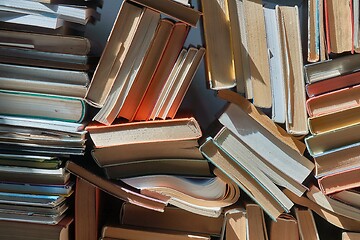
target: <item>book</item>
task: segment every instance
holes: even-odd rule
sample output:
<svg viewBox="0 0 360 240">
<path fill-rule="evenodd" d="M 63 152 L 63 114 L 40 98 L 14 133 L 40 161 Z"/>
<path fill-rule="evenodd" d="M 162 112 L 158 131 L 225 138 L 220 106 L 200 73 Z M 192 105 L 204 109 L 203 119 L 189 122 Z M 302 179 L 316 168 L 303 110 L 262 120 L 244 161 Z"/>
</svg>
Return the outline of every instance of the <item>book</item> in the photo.
<svg viewBox="0 0 360 240">
<path fill-rule="evenodd" d="M 220 147 L 231 156 L 233 157 L 236 162 L 250 173 L 254 175 L 252 176 L 259 181 L 260 181 L 264 188 L 266 188 L 275 195 L 275 199 L 277 194 L 282 195 L 271 182 L 283 187 L 287 188 L 294 193 L 300 197 L 307 189 L 305 186 L 293 180 L 286 174 L 278 170 L 277 167 L 270 164 L 265 160 L 261 157 L 256 154 L 256 149 L 252 149 L 242 141 L 235 136 L 230 130 L 224 127 L 215 135 L 214 139 L 219 147 Z M 251 161 L 247 160 L 251 158 Z"/>
<path fill-rule="evenodd" d="M 63 26 L 64 24 L 64 20 L 55 15 L 46 14 L 42 15 L 19 13 L 14 12 L 6 11 L 0 9 L 0 22 L 12 23 L 17 24 L 27 25 L 41 27 L 43 28 L 56 29 Z"/>
<path fill-rule="evenodd" d="M 130 0 L 141 5 L 145 7 L 150 8 L 156 11 L 158 11 L 166 15 L 174 18 L 178 20 L 186 23 L 193 27 L 195 27 L 199 19 L 200 19 L 201 13 L 195 9 L 191 7 L 177 2 L 178 1 L 168 0 L 164 0 L 154 1 L 156 2 L 149 0 Z"/>
<path fill-rule="evenodd" d="M 338 130 L 356 125 L 360 123 L 360 120 L 358 119 L 360 108 L 360 107 L 356 107 L 340 110 L 339 111 L 315 117 L 308 118 L 308 123 L 310 132 L 314 135 Z"/>
<path fill-rule="evenodd" d="M 353 2 L 353 34 L 354 50 L 357 54 L 359 51 L 360 44 L 359 39 L 359 21 L 360 17 L 359 12 L 359 2 L 360 1 L 356 0 L 354 1 Z"/>
<path fill-rule="evenodd" d="M 351 125 L 353 126 L 348 126 L 335 130 L 315 135 L 311 135 L 305 138 L 305 142 L 308 150 L 311 155 L 315 157 L 320 156 L 325 154 L 329 154 L 340 150 L 349 148 L 352 146 L 357 146 L 360 139 L 358 137 L 355 133 L 360 127 L 360 125 Z"/>
<path fill-rule="evenodd" d="M 298 220 L 295 218 L 290 214 L 284 214 L 280 215 L 276 220 L 276 223 L 275 221 L 271 221 L 270 226 L 270 239 L 292 239 L 296 240 L 300 237 L 298 225 Z"/>
<path fill-rule="evenodd" d="M 9 238 L 13 239 L 34 240 L 38 239 L 59 240 L 65 240 L 72 236 L 73 224 L 74 219 L 70 217 L 64 217 L 58 224 L 54 225 L 40 224 L 36 223 L 22 222 L 17 222 L 2 220 L 0 222 L 0 237 L 4 239 L 8 239 Z"/>
<path fill-rule="evenodd" d="M 185 25 L 181 25 L 173 30 L 178 30 L 172 33 L 171 40 L 167 45 L 164 53 L 154 74 L 143 98 L 140 104 L 137 108 L 132 120 L 149 120 L 149 119 L 158 99 L 168 80 L 168 78 L 176 62 L 182 47 L 188 34 L 189 30 Z"/>
<path fill-rule="evenodd" d="M 167 206 L 163 213 L 156 212 L 127 203 L 124 203 L 121 208 L 120 217 L 120 224 L 130 226 L 145 228 L 161 229 L 168 230 L 179 231 L 198 234 L 204 234 L 212 236 L 220 236 L 222 230 L 224 219 L 224 215 L 222 214 L 217 218 L 209 217 L 193 213 L 174 206 Z"/>
<path fill-rule="evenodd" d="M 227 127 L 231 132 L 251 148 L 256 149 L 256 153 L 272 165 L 277 167 L 277 169 L 285 173 L 291 178 L 301 184 L 309 175 L 314 167 L 314 164 L 308 159 L 283 143 L 260 124 L 252 118 L 238 106 L 232 103 L 230 103 L 225 109 L 222 114 L 218 119 L 222 125 Z"/>
<path fill-rule="evenodd" d="M 0 166 L 0 173 L 3 181 L 8 182 L 12 182 L 23 183 L 24 181 L 23 176 L 26 176 L 26 182 L 34 184 L 46 184 L 51 185 L 64 184 L 68 182 L 70 177 L 69 173 L 66 172 L 64 168 L 52 169 L 41 169 L 22 167 L 4 166 Z"/>
<path fill-rule="evenodd" d="M 325 0 L 324 3 L 325 20 L 326 34 L 327 49 L 328 53 L 340 53 L 350 51 L 353 53 L 354 49 L 353 34 L 354 19 L 353 18 L 353 10 L 352 1 Z"/>
<path fill-rule="evenodd" d="M 76 179 L 75 202 L 75 209 L 74 213 L 75 223 L 75 239 L 85 239 L 94 240 L 98 239 L 99 209 L 100 205 L 99 198 L 100 190 L 83 179 L 78 178 Z"/>
<path fill-rule="evenodd" d="M 240 95 L 232 91 L 228 90 L 221 90 L 217 92 L 217 96 L 222 99 L 237 105 L 239 107 L 260 124 L 268 131 L 282 142 L 299 153 L 303 154 L 306 148 L 305 144 L 293 136 L 288 134 L 284 129 L 276 124 L 264 113 L 258 109 L 252 104 Z"/>
<path fill-rule="evenodd" d="M 129 92 L 124 96 L 125 100 L 119 110 L 118 117 L 123 117 L 131 121 L 134 115 L 144 96 L 159 63 L 163 54 L 166 49 L 167 44 L 170 44 L 170 41 L 174 41 L 175 32 L 175 28 L 179 28 L 184 27 L 182 23 L 175 24 L 171 21 L 167 19 L 161 19 L 151 44 L 144 58 L 143 63 L 140 68 L 133 83 L 130 87 Z"/>
<path fill-rule="evenodd" d="M 85 102 L 80 98 L 61 96 L 46 94 L 22 92 L 18 91 L 0 90 L 0 100 L 2 103 L 6 103 L 1 110 L 1 115 L 17 116 L 58 120 L 73 122 L 80 122 L 84 119 L 85 115 L 86 107 Z"/>
<path fill-rule="evenodd" d="M 71 161 L 68 161 L 65 167 L 69 172 L 84 180 L 97 187 L 103 191 L 108 193 L 120 199 L 140 206 L 158 211 L 163 211 L 166 204 L 165 202 L 154 198 L 148 197 L 137 192 L 133 190 L 122 182 L 121 181 L 115 182 L 107 180 L 96 173 L 96 170 L 90 170 L 83 167 Z"/>
<path fill-rule="evenodd" d="M 229 240 L 246 239 L 247 235 L 247 224 L 246 213 L 245 209 L 241 208 L 233 208 L 228 210 L 224 213 L 225 217 L 225 221 L 224 225 L 225 229 L 223 229 L 223 231 L 227 240 Z M 220 238 L 223 239 L 225 238 Z"/>
<path fill-rule="evenodd" d="M 87 90 L 87 87 L 90 81 L 87 73 L 83 71 L 72 71 L 60 69 L 33 67 L 20 65 L 0 64 L 0 68 L 1 72 L 0 77 L 0 85 L 2 89 L 7 90 L 31 92 L 59 95 L 77 97 L 83 98 Z"/>
<path fill-rule="evenodd" d="M 306 102 L 307 111 L 310 117 L 320 116 L 326 114 L 331 113 L 350 108 L 359 106 L 356 96 L 359 94 L 360 89 L 360 85 L 354 85 L 356 86 L 341 89 L 320 95 L 315 97 L 309 98 Z"/>
<path fill-rule="evenodd" d="M 0 203 L 3 204 L 17 205 L 26 206 L 33 206 L 47 208 L 54 208 L 59 206 L 65 202 L 69 196 L 55 195 L 41 195 L 35 194 L 19 193 L 15 193 L 1 192 L 0 195 Z"/>
<path fill-rule="evenodd" d="M 188 159 L 184 158 L 176 159 L 158 159 L 146 159 L 127 162 L 110 166 L 102 167 L 108 179 L 118 179 L 138 176 L 149 175 L 174 175 L 194 177 L 208 177 L 212 176 L 209 164 L 205 159 Z"/>
<path fill-rule="evenodd" d="M 17 193 L 38 194 L 47 195 L 45 194 L 52 195 L 58 195 L 69 196 L 73 192 L 74 186 L 74 182 L 70 181 L 65 184 L 55 185 L 47 185 L 23 183 L 8 183 L 4 182 L 0 183 L 0 189 L 2 192 Z"/>
<path fill-rule="evenodd" d="M 316 62 L 318 63 L 305 64 L 304 67 L 305 78 L 306 82 L 311 84 L 320 81 L 331 78 L 334 78 L 338 76 L 354 73 L 359 70 L 358 63 L 360 59 L 358 55 L 354 54 L 355 55 L 346 55 L 324 61 Z"/>
<path fill-rule="evenodd" d="M 268 239 L 267 226 L 266 228 L 264 213 L 260 206 L 256 204 L 251 203 L 247 203 L 246 206 L 247 227 L 247 238 L 250 239 L 266 240 Z"/>
<path fill-rule="evenodd" d="M 198 143 L 196 138 L 192 140 L 176 140 L 158 141 L 138 143 L 130 143 L 107 147 L 95 148 L 91 151 L 92 156 L 96 163 L 101 167 L 120 165 L 124 163 L 129 163 L 134 162 L 136 165 L 136 162 L 144 160 L 165 159 L 178 159 L 182 158 L 189 159 L 199 159 L 203 158 L 198 148 Z M 126 152 L 127 154 L 118 155 L 117 152 Z"/>
<path fill-rule="evenodd" d="M 250 73 L 253 92 L 253 104 L 258 107 L 265 108 L 270 108 L 272 105 L 272 98 L 270 78 L 270 70 L 267 49 L 266 34 L 262 0 L 251 1 L 245 0 L 243 3 L 245 20 L 246 26 L 246 31 L 247 43 L 249 58 L 252 60 L 249 62 L 250 68 Z"/>
<path fill-rule="evenodd" d="M 206 75 L 209 87 L 216 90 L 220 89 L 229 88 L 236 86 L 234 58 L 231 40 L 231 35 L 228 11 L 226 1 L 220 0 L 213 0 L 211 1 L 201 1 L 201 9 L 204 14 L 202 20 L 202 27 L 204 32 L 204 36 L 206 51 L 205 59 L 206 69 Z"/>
<path fill-rule="evenodd" d="M 339 213 L 329 210 L 319 205 L 313 201 L 304 196 L 300 197 L 297 196 L 286 189 L 283 189 L 284 193 L 295 203 L 299 205 L 310 209 L 328 222 L 342 229 L 353 231 L 360 231 L 360 222 L 359 220 L 355 220 L 339 214 Z"/>
<path fill-rule="evenodd" d="M 284 69 L 284 73 L 286 84 L 286 94 L 287 108 L 286 129 L 290 134 L 299 135 L 304 135 L 308 134 L 306 107 L 305 104 L 306 97 L 303 70 L 303 65 L 300 22 L 299 16 L 300 12 L 298 8 L 303 6 L 302 5 L 296 6 L 276 6 L 275 10 L 277 15 L 281 39 L 282 58 Z"/>
<path fill-rule="evenodd" d="M 86 95 L 86 100 L 92 105 L 99 108 L 103 106 L 115 80 L 116 74 L 125 58 L 135 33 L 144 11 L 141 7 L 132 4 L 127 1 L 123 1 L 112 28 L 94 74 Z"/>
<path fill-rule="evenodd" d="M 355 232 L 343 232 L 342 235 L 342 240 L 356 240 L 360 239 L 360 234 Z"/>
<path fill-rule="evenodd" d="M 351 190 L 346 190 L 334 193 L 335 194 L 330 195 L 330 197 L 337 200 L 347 204 L 358 208 L 360 207 L 359 201 L 360 197 L 360 194 L 358 190 L 354 189 L 349 189 Z"/>
<path fill-rule="evenodd" d="M 29 167 L 32 168 L 53 169 L 58 169 L 62 163 L 62 162 L 63 161 L 56 157 L 52 156 L 43 156 L 29 155 L 13 154 L 0 153 L 0 165 L 11 166 Z"/>
<path fill-rule="evenodd" d="M 90 53 L 91 48 L 91 44 L 89 39 L 80 36 L 62 35 L 56 35 L 44 34 L 29 32 L 16 31 L 4 30 L 0 30 L 0 45 L 10 47 L 20 47 L 32 49 L 39 51 L 46 52 L 54 52 L 68 54 L 82 55 L 86 55 Z"/>
<path fill-rule="evenodd" d="M 359 167 L 359 159 L 358 153 L 360 146 L 352 146 L 354 147 L 345 148 L 335 152 L 318 156 L 314 158 L 315 162 L 315 174 L 314 174 L 316 178 L 320 178 L 325 176 L 339 173 Z"/>
<path fill-rule="evenodd" d="M 319 0 L 313 1 L 308 0 L 308 29 L 307 58 L 308 62 L 316 62 L 320 60 L 320 31 L 323 29 L 320 29 L 320 11 L 324 11 L 320 7 L 320 2 Z"/>
<path fill-rule="evenodd" d="M 199 125 L 195 118 L 190 117 L 188 118 L 181 118 L 169 120 L 163 120 L 139 122 L 126 123 L 107 126 L 100 126 L 96 125 L 92 126 L 87 126 L 86 129 L 89 133 L 94 145 L 98 148 L 109 146 L 116 146 L 126 144 L 135 143 L 164 142 L 178 140 L 188 140 L 199 139 L 202 135 L 202 133 Z"/>
<path fill-rule="evenodd" d="M 359 177 L 360 167 L 356 166 L 358 167 L 341 172 L 327 175 L 323 177 L 318 179 L 319 186 L 322 192 L 326 194 L 331 194 L 336 192 L 354 188 L 359 187 L 360 185 Z"/>
<path fill-rule="evenodd" d="M 144 176 L 122 179 L 124 182 L 140 190 L 143 194 L 161 199 L 175 206 L 194 213 L 210 217 L 219 217 L 222 213 L 223 208 L 231 205 L 239 199 L 239 190 L 233 181 L 220 171 L 215 169 L 214 172 L 215 177 L 205 178 L 190 178 L 175 176 L 163 175 Z"/>
<path fill-rule="evenodd" d="M 352 73 L 331 78 L 327 79 L 321 81 L 306 85 L 306 90 L 308 97 L 312 97 L 340 89 L 349 87 L 360 84 L 360 72 L 354 72 L 356 73 Z"/>
<path fill-rule="evenodd" d="M 108 125 L 112 124 L 112 123 L 118 114 L 133 83 L 143 63 L 147 52 L 155 35 L 157 27 L 160 22 L 160 14 L 150 9 L 146 8 L 138 25 L 136 33 L 135 33 L 126 56 L 117 71 L 113 85 L 109 93 L 103 106 L 93 119 L 101 123 Z"/>
<path fill-rule="evenodd" d="M 324 208 L 330 211 L 332 211 L 338 214 L 354 220 L 359 221 L 360 219 L 360 210 L 352 206 L 343 203 L 333 199 L 323 194 L 314 184 L 306 194 L 307 197 L 312 201 Z"/>
<path fill-rule="evenodd" d="M 307 208 L 302 208 L 296 207 L 295 210 L 295 214 L 298 225 L 300 238 L 301 239 L 306 240 L 304 239 L 315 240 L 320 240 L 316 224 L 311 210 Z"/>
<path fill-rule="evenodd" d="M 247 169 L 243 167 L 231 156 L 217 145 L 213 139 L 209 138 L 205 143 L 200 146 L 200 149 L 205 157 L 211 162 L 238 185 L 250 198 L 261 206 L 264 210 L 272 219 L 276 219 L 282 212 L 287 211 L 291 208 L 293 202 L 287 201 L 287 198 L 280 200 L 280 196 L 276 196 L 268 187 L 264 187 L 262 183 L 254 176 L 254 174 Z"/>
<path fill-rule="evenodd" d="M 266 38 L 269 54 L 269 65 L 271 85 L 272 95 L 272 121 L 279 123 L 285 123 L 286 119 L 286 113 L 287 109 L 286 104 L 286 92 L 285 88 L 286 82 L 283 70 L 284 67 L 282 61 L 281 38 L 280 31 L 275 9 L 276 3 L 270 2 L 265 1 L 263 9 L 264 13 L 264 17 L 266 26 Z"/>
<path fill-rule="evenodd" d="M 145 238 L 149 240 L 163 240 L 167 239 L 182 240 L 190 240 L 195 238 L 202 240 L 210 240 L 210 236 L 200 235 L 191 235 L 185 232 L 169 231 L 162 230 L 139 228 L 120 226 L 113 226 L 105 225 L 102 230 L 102 239 L 109 239 L 140 240 Z"/>
</svg>

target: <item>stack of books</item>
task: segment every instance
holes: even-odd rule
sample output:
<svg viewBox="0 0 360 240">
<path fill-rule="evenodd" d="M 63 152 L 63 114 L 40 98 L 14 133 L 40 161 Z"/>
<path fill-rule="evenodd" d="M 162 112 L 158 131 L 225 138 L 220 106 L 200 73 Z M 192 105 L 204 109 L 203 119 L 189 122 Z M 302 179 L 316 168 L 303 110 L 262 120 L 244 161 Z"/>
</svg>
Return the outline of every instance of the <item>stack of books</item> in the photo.
<svg viewBox="0 0 360 240">
<path fill-rule="evenodd" d="M 63 22 L 69 21 L 84 25 L 93 17 L 97 18 L 96 8 L 98 1 L 81 2 L 73 1 L 67 5 L 18 0 L 20 1 L 1 1 L 0 6 L 0 73 L 0 97 L 2 105 L 0 112 L 1 139 L 0 144 L 0 212 L 1 238 L 32 239 L 58 239 L 62 236 L 71 236 L 73 217 L 73 203 L 74 181 L 64 167 L 65 161 L 72 157 L 85 155 L 86 131 L 85 132 L 87 106 L 84 100 L 91 73 L 96 62 L 96 57 L 92 56 L 91 42 L 83 36 L 63 35 L 61 31 L 48 31 L 43 29 L 61 27 Z"/>
</svg>

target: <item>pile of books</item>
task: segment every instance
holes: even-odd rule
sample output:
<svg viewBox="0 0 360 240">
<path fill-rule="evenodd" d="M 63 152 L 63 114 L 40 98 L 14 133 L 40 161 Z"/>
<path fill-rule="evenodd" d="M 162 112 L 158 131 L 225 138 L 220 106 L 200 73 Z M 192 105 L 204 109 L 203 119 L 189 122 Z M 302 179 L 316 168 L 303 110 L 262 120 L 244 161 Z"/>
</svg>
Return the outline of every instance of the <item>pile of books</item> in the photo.
<svg viewBox="0 0 360 240">
<path fill-rule="evenodd" d="M 100 6 L 98 1 L 74 2 L 68 5 L 19 0 L 20 1 L 1 1 L 0 6 L 0 97 L 1 101 L 0 118 L 1 137 L 0 146 L 0 212 L 1 238 L 26 239 L 57 239 L 61 236 L 71 236 L 71 226 L 73 222 L 73 203 L 74 181 L 64 167 L 65 161 L 71 157 L 85 155 L 86 132 L 85 130 L 87 109 L 84 99 L 90 80 L 89 76 L 97 62 L 92 53 L 90 41 L 85 37 L 77 35 L 64 35 L 65 30 L 54 30 L 64 27 L 66 21 L 86 25 L 91 18 L 99 18 L 95 7 Z"/>
</svg>

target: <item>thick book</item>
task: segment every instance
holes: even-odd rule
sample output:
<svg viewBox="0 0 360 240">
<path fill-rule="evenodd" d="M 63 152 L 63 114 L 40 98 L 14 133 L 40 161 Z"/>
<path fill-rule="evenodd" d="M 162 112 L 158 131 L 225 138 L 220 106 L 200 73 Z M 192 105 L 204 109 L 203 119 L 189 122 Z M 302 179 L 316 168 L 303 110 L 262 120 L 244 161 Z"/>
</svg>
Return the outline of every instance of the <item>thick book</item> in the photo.
<svg viewBox="0 0 360 240">
<path fill-rule="evenodd" d="M 232 103 L 230 103 L 225 109 L 219 119 L 220 123 L 227 128 L 265 160 L 282 172 L 285 173 L 296 182 L 301 183 L 308 177 L 315 165 L 308 159 L 298 152 L 291 148 L 271 133 L 263 126 L 246 113 L 243 109 Z"/>
<path fill-rule="evenodd" d="M 76 179 L 75 202 L 75 209 L 74 213 L 75 223 L 75 238 L 79 239 L 98 240 L 98 224 L 100 201 L 100 189 L 92 185 L 88 182 L 82 179 L 78 178 Z"/>
<path fill-rule="evenodd" d="M 308 97 L 312 97 L 340 89 L 349 87 L 360 84 L 360 72 L 354 72 L 356 73 L 352 73 L 331 78 L 327 79 L 321 81 L 306 85 L 306 90 Z"/>
<path fill-rule="evenodd" d="M 205 61 L 206 67 L 206 76 L 210 88 L 216 90 L 235 87 L 236 85 L 233 49 L 231 43 L 231 36 L 229 18 L 227 11 L 226 1 L 220 0 L 203 0 L 201 3 L 201 9 L 204 14 L 202 20 L 202 27 L 204 31 L 204 37 L 206 49 Z"/>
<path fill-rule="evenodd" d="M 142 17 L 144 10 L 140 7 L 132 4 L 127 1 L 123 1 L 110 33 L 98 64 L 97 66 L 87 93 L 86 98 L 88 102 L 96 107 L 102 107 L 114 83 L 116 75 L 120 67 L 126 56 L 135 33 L 137 31 L 137 27 Z"/>
<path fill-rule="evenodd" d="M 97 187 L 103 191 L 108 193 L 122 200 L 147 208 L 162 212 L 166 204 L 165 202 L 151 197 L 148 197 L 132 189 L 120 181 L 116 182 L 108 180 L 98 174 L 94 171 L 85 168 L 71 161 L 68 161 L 65 168 L 71 173 L 84 180 Z"/>
<path fill-rule="evenodd" d="M 157 141 L 138 143 L 131 143 L 112 146 L 108 147 L 94 148 L 91 152 L 92 156 L 96 162 L 100 167 L 113 166 L 120 164 L 136 162 L 144 160 L 165 159 L 199 159 L 203 158 L 198 148 L 198 143 L 196 138 L 192 140 L 177 140 L 161 141 Z M 120 152 L 126 152 L 126 154 L 116 154 Z"/>
<path fill-rule="evenodd" d="M 225 217 L 225 221 L 222 234 L 221 239 L 224 239 L 224 235 L 225 236 L 227 240 L 231 240 L 246 239 L 247 235 L 247 222 L 246 211 L 244 208 L 236 207 L 235 207 L 228 210 L 224 213 Z"/>
<path fill-rule="evenodd" d="M 329 196 L 332 198 L 349 205 L 352 206 L 359 208 L 360 208 L 360 194 L 359 189 L 349 189 L 351 190 L 346 190 L 335 193 Z"/>
<path fill-rule="evenodd" d="M 249 239 L 268 240 L 267 225 L 266 227 L 264 212 L 259 205 L 251 203 L 248 203 L 244 206 L 246 207 L 247 227 L 247 239 Z"/>
<path fill-rule="evenodd" d="M 155 1 L 147 0 L 130 0 L 145 7 L 150 8 L 156 11 L 158 11 L 166 15 L 174 18 L 178 20 L 186 23 L 194 27 L 196 27 L 197 23 L 200 18 L 201 14 L 202 13 L 192 7 L 188 6 L 187 6 L 176 1 L 170 0 L 159 0 Z"/>
<path fill-rule="evenodd" d="M 353 147 L 358 146 L 360 139 L 357 133 L 360 129 L 360 125 L 355 125 L 349 126 L 332 131 L 327 132 L 315 135 L 311 135 L 305 138 L 305 142 L 308 150 L 311 155 L 315 157 L 336 152 L 340 150 L 347 149 Z"/>
<path fill-rule="evenodd" d="M 140 240 L 144 239 L 151 240 L 166 240 L 170 239 L 177 240 L 190 240 L 194 239 L 205 240 L 210 240 L 210 236 L 206 236 L 205 234 L 191 234 L 187 232 L 172 231 L 166 230 L 152 229 L 140 228 L 120 226 L 113 226 L 105 225 L 102 230 L 102 238 L 100 238 L 104 240 L 111 239 L 125 239 Z"/>
<path fill-rule="evenodd" d="M 124 225 L 147 228 L 154 228 L 167 230 L 180 231 L 192 233 L 203 234 L 214 236 L 220 236 L 222 229 L 224 221 L 224 216 L 223 214 L 216 218 L 204 216 L 187 211 L 177 207 L 171 206 L 166 207 L 163 213 L 158 212 L 139 207 L 135 205 L 127 203 L 124 203 L 121 208 L 120 217 L 120 223 Z"/>
<path fill-rule="evenodd" d="M 82 122 L 85 116 L 86 108 L 86 104 L 84 100 L 80 98 L 62 96 L 46 94 L 24 92 L 16 91 L 0 90 L 0 100 L 3 106 L 0 111 L 1 115 L 16 116 L 57 120 L 72 122 Z"/>
<path fill-rule="evenodd" d="M 321 190 L 323 192 L 326 194 L 330 194 L 341 191 L 355 188 L 360 187 L 360 168 L 358 165 L 356 168 L 350 169 L 345 171 L 327 175 L 323 177 L 318 179 L 318 183 Z"/>
<path fill-rule="evenodd" d="M 252 1 L 246 0 L 243 3 L 245 20 L 248 52 L 250 60 L 249 63 L 253 94 L 253 102 L 255 106 L 263 108 L 268 108 L 272 107 L 272 95 L 270 75 L 270 68 L 268 56 L 268 51 L 266 39 L 266 35 L 265 22 L 263 8 L 263 0 Z"/>
<path fill-rule="evenodd" d="M 68 54 L 81 55 L 85 55 L 89 53 L 91 49 L 91 45 L 89 40 L 85 37 L 65 35 L 56 35 L 44 34 L 28 32 L 16 31 L 4 30 L 0 30 L 0 45 L 10 47 L 19 47 L 33 49 L 38 51 L 49 52 L 54 52 Z"/>
<path fill-rule="evenodd" d="M 167 175 L 175 175 L 193 177 L 208 177 L 212 176 L 212 174 L 208 161 L 204 159 L 188 159 L 184 158 L 176 159 L 163 159 L 145 159 L 136 161 L 126 162 L 119 164 L 108 166 L 103 167 L 104 172 L 109 179 L 117 179 L 147 175 L 156 175 L 160 174 Z"/>
<path fill-rule="evenodd" d="M 222 213 L 222 209 L 235 203 L 239 198 L 240 190 L 233 181 L 220 171 L 216 170 L 214 171 L 215 177 L 205 178 L 198 178 L 163 175 L 157 175 L 143 176 L 121 179 L 126 183 L 140 190 L 143 194 L 164 199 L 168 203 L 194 213 L 210 217 L 219 217 Z"/>
<path fill-rule="evenodd" d="M 337 0 L 325 0 L 324 3 L 325 20 L 326 34 L 327 50 L 329 54 L 332 53 L 354 52 L 354 46 L 353 31 L 354 23 L 353 14 L 353 10 L 352 1 L 348 0 L 347 1 Z"/>
<path fill-rule="evenodd" d="M 272 219 L 276 219 L 279 215 L 285 211 L 287 211 L 291 208 L 292 204 L 286 197 L 279 201 L 279 196 L 275 196 L 273 192 L 269 188 L 269 183 L 265 188 L 259 180 L 252 172 L 242 166 L 231 156 L 220 147 L 216 143 L 213 139 L 209 138 L 205 143 L 201 145 L 200 149 L 206 158 L 211 162 L 240 187 L 250 198 L 261 206 L 264 210 Z"/>
<path fill-rule="evenodd" d="M 118 68 L 113 85 L 109 93 L 103 106 L 93 119 L 104 124 L 109 125 L 115 120 L 123 104 L 140 69 L 146 58 L 146 55 L 156 34 L 157 27 L 161 22 L 161 17 L 159 13 L 149 9 L 145 9 L 133 38 L 126 56 L 122 63 L 120 68 Z"/>
<path fill-rule="evenodd" d="M 57 240 L 66 240 L 71 238 L 73 230 L 73 225 L 74 219 L 70 217 L 64 217 L 58 224 L 54 225 L 41 224 L 37 223 L 22 222 L 18 222 L 1 220 L 0 223 L 0 237 L 3 239 L 11 239 L 34 240 L 38 239 Z"/>
<path fill-rule="evenodd" d="M 295 218 L 290 214 L 282 214 L 276 219 L 276 223 L 275 221 L 271 221 L 270 226 L 270 232 L 269 237 L 270 235 L 270 240 L 284 239 L 295 240 L 299 239 L 300 236 L 298 226 L 298 220 Z"/>
<path fill-rule="evenodd" d="M 164 142 L 178 140 L 188 140 L 199 139 L 202 135 L 200 127 L 197 121 L 192 117 L 188 118 L 182 118 L 167 120 L 161 120 L 140 122 L 136 122 L 117 124 L 109 126 L 100 126 L 96 125 L 87 127 L 86 129 L 89 133 L 94 145 L 98 148 L 109 146 L 116 146 L 126 144 L 134 143 L 159 142 Z"/>
<path fill-rule="evenodd" d="M 317 228 L 312 211 L 308 208 L 303 208 L 295 207 L 294 212 L 295 210 L 295 215 L 298 225 L 300 238 L 306 240 L 304 239 L 313 240 L 320 240 Z"/>
<path fill-rule="evenodd" d="M 315 117 L 308 118 L 308 123 L 310 132 L 314 135 L 342 129 L 348 127 L 360 124 L 360 106 L 351 108 L 345 109 L 335 112 Z"/>
<path fill-rule="evenodd" d="M 320 95 L 315 97 L 309 98 L 306 102 L 307 111 L 310 117 L 320 116 L 326 114 L 332 113 L 346 109 L 356 107 L 360 105 L 358 99 L 360 95 L 360 84 L 354 86 L 341 89 Z"/>
<path fill-rule="evenodd" d="M 91 83 L 87 72 L 83 71 L 74 71 L 59 69 L 47 68 L 33 67 L 21 65 L 0 64 L 0 85 L 2 89 L 7 90 L 31 92 L 50 94 L 84 98 L 86 93 L 88 84 Z"/>
</svg>

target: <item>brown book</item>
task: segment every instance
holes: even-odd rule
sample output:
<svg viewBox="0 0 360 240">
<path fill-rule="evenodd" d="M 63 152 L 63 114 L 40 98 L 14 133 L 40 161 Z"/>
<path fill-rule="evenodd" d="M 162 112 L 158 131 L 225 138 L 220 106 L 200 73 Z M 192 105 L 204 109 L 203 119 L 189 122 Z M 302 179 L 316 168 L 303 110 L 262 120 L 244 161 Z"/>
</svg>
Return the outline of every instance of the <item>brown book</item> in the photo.
<svg viewBox="0 0 360 240">
<path fill-rule="evenodd" d="M 276 219 L 276 223 L 275 221 L 271 221 L 270 226 L 270 240 L 284 239 L 293 240 L 299 240 L 299 234 L 298 223 L 297 221 L 292 215 L 283 213 Z"/>
<path fill-rule="evenodd" d="M 248 236 L 247 234 L 247 239 L 262 240 L 268 240 L 268 236 L 265 221 L 264 213 L 262 209 L 259 205 L 255 204 L 249 204 L 246 204 L 247 226 L 247 230 Z"/>
<path fill-rule="evenodd" d="M 191 233 L 203 234 L 215 236 L 220 236 L 223 225 L 224 219 L 224 215 L 221 215 L 217 218 L 210 217 L 204 216 L 187 211 L 177 207 L 171 206 L 166 207 L 163 213 L 158 212 L 139 207 L 135 205 L 127 203 L 124 203 L 121 209 L 120 219 L 120 223 L 125 225 L 138 227 L 145 228 L 152 228 L 168 230 L 179 231 Z"/>
<path fill-rule="evenodd" d="M 50 240 L 66 240 L 73 239 L 73 225 L 74 219 L 70 217 L 64 217 L 59 223 L 55 225 L 41 224 L 25 222 L 8 221 L 0 220 L 0 239 L 35 240 L 43 239 Z"/>
<path fill-rule="evenodd" d="M 117 182 L 107 180 L 92 171 L 85 168 L 69 160 L 66 164 L 66 168 L 69 172 L 86 181 L 104 191 L 122 200 L 144 207 L 158 211 L 163 211 L 164 207 L 165 207 L 166 203 L 157 199 L 145 196 L 133 190 L 128 186 L 127 186 L 122 182 L 119 181 Z"/>
<path fill-rule="evenodd" d="M 202 235 L 192 235 L 186 232 L 174 231 L 165 230 L 151 229 L 140 228 L 120 226 L 112 226 L 104 225 L 102 232 L 102 239 L 106 239 L 137 240 L 144 240 L 142 239 L 151 240 L 170 240 L 168 239 L 177 240 L 191 240 L 195 239 L 204 240 L 210 240 L 210 236 Z"/>
<path fill-rule="evenodd" d="M 98 229 L 99 223 L 98 219 L 99 213 L 99 198 L 100 190 L 96 187 L 88 182 L 80 178 L 76 178 L 75 203 L 75 239 L 80 240 L 98 240 Z"/>
<path fill-rule="evenodd" d="M 228 240 L 232 240 L 247 239 L 247 224 L 246 213 L 245 209 L 235 208 L 228 210 L 225 213 L 225 231 L 223 230 L 225 234 L 226 239 Z"/>
<path fill-rule="evenodd" d="M 295 213 L 298 224 L 300 239 L 303 240 L 320 240 L 317 229 L 313 214 L 311 210 L 307 208 L 300 208 L 296 207 L 295 209 Z"/>
<path fill-rule="evenodd" d="M 353 188 L 360 187 L 360 168 L 359 166 L 355 166 L 354 168 L 344 171 L 331 174 L 325 176 L 319 179 L 318 178 L 318 183 L 321 190 L 326 194 L 330 194 L 341 191 L 346 190 L 352 189 Z"/>
<path fill-rule="evenodd" d="M 193 8 L 182 4 L 172 0 L 159 0 L 155 1 L 149 0 L 130 0 L 144 6 L 160 12 L 172 17 L 178 20 L 186 23 L 194 27 L 195 27 L 201 15 L 201 13 Z"/>
<path fill-rule="evenodd" d="M 342 240 L 360 240 L 360 233 L 358 232 L 343 232 L 342 235 Z"/>
</svg>

